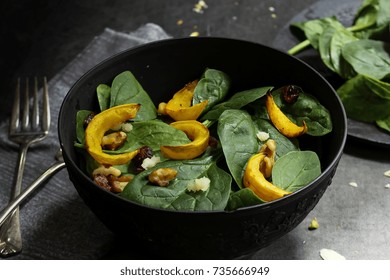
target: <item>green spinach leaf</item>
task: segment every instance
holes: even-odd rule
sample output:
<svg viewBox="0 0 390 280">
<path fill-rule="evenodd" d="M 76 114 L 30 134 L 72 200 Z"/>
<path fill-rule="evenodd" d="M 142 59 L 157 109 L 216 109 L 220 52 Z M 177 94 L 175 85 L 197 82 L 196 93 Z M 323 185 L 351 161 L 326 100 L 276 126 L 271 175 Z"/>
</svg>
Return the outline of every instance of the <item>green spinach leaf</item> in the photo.
<svg viewBox="0 0 390 280">
<path fill-rule="evenodd" d="M 386 118 L 381 120 L 377 120 L 376 122 L 379 127 L 389 132 L 390 132 L 390 116 Z"/>
<path fill-rule="evenodd" d="M 159 151 L 161 145 L 181 145 L 189 143 L 191 141 L 183 131 L 177 129 L 162 121 L 158 120 L 149 120 L 151 121 L 136 122 L 132 123 L 133 129 L 127 133 L 127 139 L 125 144 L 121 148 L 114 151 L 106 151 L 107 153 L 118 154 L 133 151 L 136 149 L 146 145 L 152 148 L 154 152 Z"/>
<path fill-rule="evenodd" d="M 120 195 L 121 196 L 135 202 L 158 208 L 185 211 L 211 211 L 224 210 L 227 204 L 229 198 L 231 183 L 232 179 L 230 175 L 218 167 L 211 156 L 206 158 L 183 161 L 167 161 L 160 163 L 153 168 L 147 170 L 137 175 L 126 187 Z M 166 187 L 161 187 L 150 184 L 148 176 L 152 171 L 160 168 L 172 168 L 178 171 L 177 177 Z M 205 191 L 199 191 L 195 192 L 187 190 L 188 185 L 195 179 L 205 177 L 210 178 L 210 187 Z"/>
<path fill-rule="evenodd" d="M 228 167 L 235 181 L 240 188 L 243 188 L 242 180 L 245 166 L 250 156 L 258 151 L 259 145 L 256 134 L 257 132 L 251 117 L 246 111 L 234 109 L 230 109 L 223 112 L 220 117 L 218 122 L 217 131 L 226 161 Z"/>
<path fill-rule="evenodd" d="M 273 184 L 281 188 L 292 192 L 296 191 L 310 183 L 318 177 L 321 173 L 321 167 L 320 161 L 316 153 L 311 151 L 293 151 L 283 156 L 276 161 L 273 168 L 272 173 L 272 178 Z"/>
<path fill-rule="evenodd" d="M 206 69 L 194 90 L 193 104 L 197 104 L 202 102 L 208 99 L 208 103 L 203 112 L 204 113 L 208 111 L 216 104 L 223 100 L 227 94 L 230 87 L 230 79 L 227 74 L 221 71 L 213 69 Z"/>
<path fill-rule="evenodd" d="M 354 42 L 349 43 L 343 46 L 342 50 L 342 54 L 344 58 L 353 68 L 357 73 L 372 77 L 380 80 L 390 75 L 390 44 L 384 42 L 373 40 L 366 39 L 362 39 Z"/>
<path fill-rule="evenodd" d="M 387 118 L 390 114 L 389 110 L 390 106 L 390 84 L 370 77 L 365 75 L 358 74 L 358 75 L 351 79 L 346 81 L 341 87 L 336 90 L 342 101 L 348 116 L 353 119 L 365 122 L 372 122 Z"/>
<path fill-rule="evenodd" d="M 96 90 L 97 91 L 97 95 L 100 108 L 101 111 L 103 111 L 109 108 L 110 108 L 111 89 L 110 86 L 109 86 L 105 84 L 99 84 Z"/>
<path fill-rule="evenodd" d="M 330 26 L 332 26 L 337 29 L 338 28 L 342 28 L 343 26 L 337 19 L 336 17 L 328 17 L 324 18 L 311 20 L 305 22 L 301 22 L 293 23 L 291 26 L 291 30 L 296 33 L 298 30 L 303 31 L 305 36 L 310 42 L 313 48 L 318 49 L 319 47 L 319 39 L 324 30 Z"/>
<path fill-rule="evenodd" d="M 111 94 L 110 105 L 111 107 L 124 104 L 132 103 L 136 103 L 141 104 L 141 107 L 133 121 L 142 121 L 155 119 L 157 115 L 155 106 L 149 96 L 136 79 L 133 74 L 129 71 L 124 71 L 115 77 L 112 83 L 111 88 Z"/>
<path fill-rule="evenodd" d="M 281 134 L 272 124 L 269 120 L 263 119 L 255 119 L 254 122 L 256 126 L 258 131 L 262 131 L 268 133 L 269 133 L 270 139 L 273 139 L 276 143 L 276 154 L 277 158 L 278 158 L 292 151 L 298 151 L 299 149 L 298 139 L 290 139 Z"/>
<path fill-rule="evenodd" d="M 85 143 L 85 134 L 84 121 L 87 117 L 89 115 L 93 112 L 92 111 L 86 110 L 79 110 L 76 115 L 76 136 L 78 143 L 82 144 L 83 146 Z"/>
<path fill-rule="evenodd" d="M 240 109 L 250 103 L 264 96 L 268 91 L 272 89 L 272 87 L 259 87 L 261 88 L 256 88 L 239 92 L 234 94 L 230 99 L 224 102 L 220 103 L 216 105 L 200 119 L 204 120 L 217 120 L 223 111 L 230 109 Z"/>
<path fill-rule="evenodd" d="M 236 192 L 232 192 L 229 199 L 226 209 L 228 211 L 233 211 L 238 209 L 244 207 L 261 204 L 266 203 L 258 197 L 251 189 L 247 188 L 244 188 Z"/>
</svg>

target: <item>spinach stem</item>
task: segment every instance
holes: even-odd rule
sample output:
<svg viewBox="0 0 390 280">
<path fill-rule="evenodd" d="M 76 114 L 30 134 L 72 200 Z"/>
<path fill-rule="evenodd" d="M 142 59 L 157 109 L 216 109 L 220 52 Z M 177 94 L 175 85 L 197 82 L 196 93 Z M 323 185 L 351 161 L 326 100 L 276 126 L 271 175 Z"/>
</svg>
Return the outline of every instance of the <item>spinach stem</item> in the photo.
<svg viewBox="0 0 390 280">
<path fill-rule="evenodd" d="M 300 52 L 304 49 L 308 47 L 309 45 L 310 47 L 310 41 L 307 39 L 303 41 L 293 47 L 289 50 L 286 52 L 289 53 L 287 54 L 294 55 Z"/>
<path fill-rule="evenodd" d="M 208 128 L 215 122 L 210 120 L 206 120 L 201 123 Z"/>
<path fill-rule="evenodd" d="M 310 41 L 307 39 L 299 43 L 286 52 L 289 53 L 287 54 L 294 55 L 302 51 L 306 48 L 310 46 Z M 351 32 L 355 32 L 363 30 L 371 26 L 373 24 L 371 23 L 363 25 L 362 24 L 358 25 L 354 25 L 347 28 L 345 29 Z"/>
</svg>

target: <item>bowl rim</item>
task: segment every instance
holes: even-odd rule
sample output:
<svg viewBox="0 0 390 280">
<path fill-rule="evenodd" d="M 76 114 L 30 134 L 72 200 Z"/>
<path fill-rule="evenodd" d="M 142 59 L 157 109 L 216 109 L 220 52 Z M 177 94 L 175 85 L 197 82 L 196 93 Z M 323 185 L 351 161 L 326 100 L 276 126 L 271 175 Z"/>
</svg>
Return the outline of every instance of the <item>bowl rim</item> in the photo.
<svg viewBox="0 0 390 280">
<path fill-rule="evenodd" d="M 241 39 L 213 36 L 206 37 L 194 37 L 170 38 L 154 41 L 128 48 L 108 57 L 95 65 L 78 78 L 74 84 L 70 88 L 64 98 L 60 107 L 58 118 L 58 136 L 60 141 L 60 145 L 66 158 L 70 160 L 70 163 L 85 180 L 95 185 L 98 191 L 104 192 L 111 196 L 121 200 L 125 203 L 132 204 L 153 211 L 172 213 L 178 213 L 188 215 L 227 215 L 240 214 L 257 210 L 266 209 L 275 206 L 280 207 L 288 203 L 292 200 L 297 200 L 298 198 L 311 190 L 312 186 L 323 180 L 337 165 L 343 153 L 347 138 L 347 119 L 345 110 L 340 98 L 330 83 L 315 69 L 310 65 L 297 57 L 292 56 L 276 48 L 253 41 Z M 103 68 L 107 64 L 111 64 L 119 59 L 123 56 L 164 45 L 175 44 L 183 42 L 189 42 L 192 41 L 221 41 L 248 44 L 265 48 L 294 60 L 303 65 L 321 79 L 333 93 L 339 107 L 343 119 L 338 119 L 344 129 L 342 132 L 340 145 L 334 157 L 328 165 L 315 180 L 308 184 L 304 187 L 286 196 L 266 203 L 242 207 L 232 211 L 221 210 L 201 211 L 189 211 L 166 209 L 153 207 L 129 200 L 96 185 L 85 173 L 68 155 L 65 147 L 62 141 L 61 123 L 64 113 L 64 109 L 66 102 L 77 88 L 81 82 L 85 80 L 99 68 Z M 65 161 L 67 169 L 69 162 Z"/>
</svg>

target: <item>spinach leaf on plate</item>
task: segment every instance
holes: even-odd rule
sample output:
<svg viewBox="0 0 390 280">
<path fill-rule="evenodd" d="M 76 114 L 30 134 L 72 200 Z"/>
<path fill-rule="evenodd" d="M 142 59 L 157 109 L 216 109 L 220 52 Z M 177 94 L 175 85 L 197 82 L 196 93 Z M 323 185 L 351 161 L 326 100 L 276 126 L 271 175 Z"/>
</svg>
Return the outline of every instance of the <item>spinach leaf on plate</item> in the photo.
<svg viewBox="0 0 390 280">
<path fill-rule="evenodd" d="M 336 90 L 343 103 L 348 116 L 353 119 L 365 122 L 374 122 L 374 121 L 387 118 L 390 114 L 389 107 L 390 109 L 390 84 L 370 77 L 368 76 L 360 74 L 345 82 L 341 87 Z"/>
<path fill-rule="evenodd" d="M 366 39 L 362 39 L 357 41 L 349 43 L 343 46 L 342 51 L 342 55 L 345 60 L 350 64 L 357 73 L 372 77 L 380 80 L 390 75 L 390 43 L 387 43 L 380 41 Z"/>
<path fill-rule="evenodd" d="M 224 210 L 228 202 L 232 180 L 230 175 L 218 167 L 212 157 L 191 160 L 179 161 L 167 161 L 160 163 L 153 168 L 147 170 L 137 175 L 126 187 L 120 195 L 121 196 L 135 202 L 154 207 L 166 209 L 185 211 L 209 211 Z M 161 187 L 149 184 L 148 175 L 154 170 L 159 168 L 175 168 L 178 172 L 177 177 L 166 187 Z M 195 192 L 186 190 L 188 186 L 194 179 L 205 177 L 210 178 L 210 187 L 205 191 L 199 191 Z"/>
</svg>

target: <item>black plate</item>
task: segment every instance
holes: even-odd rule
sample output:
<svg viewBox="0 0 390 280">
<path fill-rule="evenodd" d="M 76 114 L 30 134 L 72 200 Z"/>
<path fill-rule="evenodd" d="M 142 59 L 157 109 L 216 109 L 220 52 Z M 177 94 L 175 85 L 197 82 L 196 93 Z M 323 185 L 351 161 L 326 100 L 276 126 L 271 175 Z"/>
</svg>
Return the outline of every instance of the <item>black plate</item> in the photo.
<svg viewBox="0 0 390 280">
<path fill-rule="evenodd" d="M 354 16 L 363 1 L 357 0 L 329 0 L 325 1 L 318 1 L 294 17 L 280 30 L 273 43 L 273 47 L 274 47 L 283 51 L 287 51 L 298 43 L 300 41 L 291 33 L 290 28 L 291 23 L 296 22 L 300 22 L 330 16 L 335 16 L 346 26 L 352 25 Z M 348 119 L 348 136 L 356 140 L 362 141 L 382 147 L 390 148 L 390 135 L 386 132 L 374 124 L 361 122 L 352 119 Z M 329 70 L 322 62 L 318 54 L 318 52 L 312 49 L 308 49 L 296 55 L 296 56 L 309 64 L 322 74 L 332 85 L 335 89 L 342 83 L 340 78 Z"/>
</svg>

